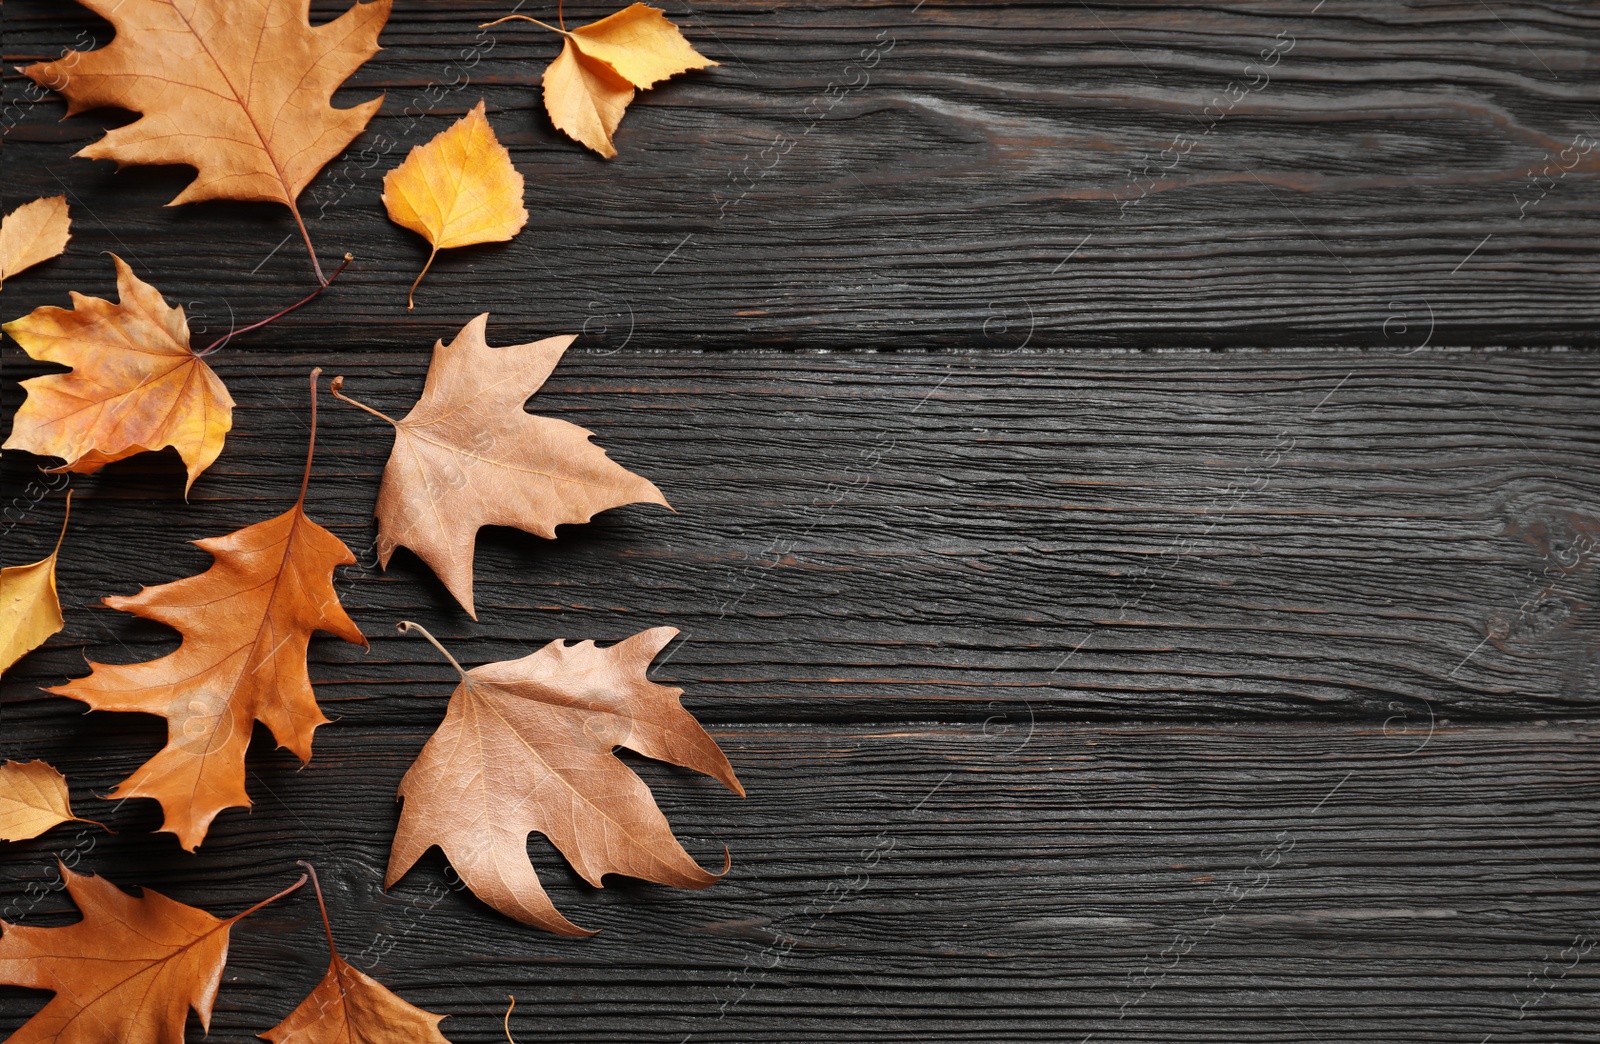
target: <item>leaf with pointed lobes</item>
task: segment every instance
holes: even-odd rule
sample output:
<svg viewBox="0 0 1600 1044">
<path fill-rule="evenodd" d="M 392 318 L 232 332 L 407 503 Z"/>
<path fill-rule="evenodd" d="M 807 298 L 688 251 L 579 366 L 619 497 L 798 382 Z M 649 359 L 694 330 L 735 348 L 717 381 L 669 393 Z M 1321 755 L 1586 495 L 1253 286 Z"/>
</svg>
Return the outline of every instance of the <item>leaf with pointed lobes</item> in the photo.
<svg viewBox="0 0 1600 1044">
<path fill-rule="evenodd" d="M 7 670 L 24 655 L 41 645 L 65 626 L 56 586 L 56 567 L 71 508 L 71 493 L 69 489 L 61 529 L 55 547 L 49 556 L 34 563 L 0 569 L 0 672 Z"/>
<path fill-rule="evenodd" d="M 342 394 L 342 376 L 333 379 L 333 394 L 393 424 L 397 436 L 381 482 L 376 508 L 379 560 L 386 569 L 396 548 L 408 547 L 432 569 L 474 620 L 473 565 L 477 530 L 486 525 L 512 526 L 541 537 L 553 539 L 557 525 L 585 522 L 600 511 L 632 503 L 668 503 L 653 483 L 621 467 L 590 441 L 592 433 L 569 422 L 527 414 L 523 403 L 543 385 L 575 334 L 500 349 L 486 345 L 487 312 L 468 323 L 449 345 L 437 341 L 422 397 L 399 422 Z"/>
<path fill-rule="evenodd" d="M 0 282 L 33 266 L 60 255 L 65 249 L 70 237 L 70 220 L 66 196 L 37 199 L 14 210 L 0 221 Z"/>
<path fill-rule="evenodd" d="M 334 569 L 356 561 L 342 541 L 306 516 L 304 505 L 316 432 L 315 385 L 317 370 L 312 373 L 311 437 L 299 497 L 286 513 L 226 535 L 194 542 L 216 559 L 205 573 L 142 591 L 133 597 L 105 597 L 104 604 L 176 628 L 184 637 L 178 650 L 155 661 L 121 665 L 90 663 L 94 673 L 48 691 L 82 701 L 94 709 L 159 715 L 168 718 L 168 744 L 113 791 L 109 798 L 149 797 L 160 801 L 165 814 L 162 830 L 176 834 L 182 847 L 192 852 L 203 840 L 214 817 L 225 808 L 251 806 L 245 787 L 244 757 L 255 721 L 266 723 L 277 741 L 304 762 L 310 760 L 313 731 L 327 720 L 316 703 L 305 661 L 312 632 L 320 629 L 365 647 L 365 638 L 343 609 L 333 585 Z"/>
<path fill-rule="evenodd" d="M 207 1030 L 225 964 L 231 927 L 243 918 L 299 887 L 305 880 L 231 918 L 221 919 L 145 888 L 139 898 L 129 895 L 102 877 L 80 875 L 62 865 L 59 869 L 68 893 L 83 915 L 81 921 L 61 927 L 30 927 L 0 923 L 0 984 L 52 991 L 56 996 L 6 1040 L 6 1044 L 183 1044 L 185 1023 L 191 1007 Z"/>
<path fill-rule="evenodd" d="M 138 453 L 174 447 L 187 466 L 185 492 L 221 452 L 234 404 L 225 386 L 190 344 L 190 333 L 182 307 L 170 308 L 156 289 L 138 278 L 121 258 L 113 254 L 120 300 L 116 303 L 72 292 L 73 310 L 46 305 L 2 327 L 32 358 L 72 367 L 71 372 L 30 378 L 21 382 L 29 395 L 15 416 L 12 432 L 3 447 L 64 459 L 61 470 L 86 474 Z"/>
<path fill-rule="evenodd" d="M 701 868 L 680 845 L 646 784 L 613 752 L 619 747 L 709 775 L 743 797 L 744 791 L 722 750 L 680 702 L 681 690 L 652 682 L 645 675 L 653 659 L 678 632 L 657 626 L 604 649 L 587 640 L 572 646 L 558 640 L 522 659 L 487 664 L 465 672 L 450 658 L 461 677 L 442 722 L 402 781 L 399 792 L 404 803 L 387 870 L 386 888 L 397 882 L 431 846 L 439 845 L 468 889 L 506 916 L 565 936 L 591 935 L 558 912 L 542 887 L 527 853 L 527 835 L 535 830 L 549 838 L 587 883 L 601 888 L 605 874 L 617 873 L 677 887 L 702 888 L 721 878 Z"/>
<path fill-rule="evenodd" d="M 381 106 L 382 96 L 342 110 L 330 102 L 341 84 L 379 50 L 377 38 L 389 15 L 392 0 L 353 4 L 334 20 L 312 27 L 309 0 L 78 0 L 116 28 L 110 45 L 27 66 L 23 74 L 68 98 L 68 115 L 106 106 L 129 110 L 141 116 L 80 150 L 78 156 L 127 164 L 183 164 L 196 168 L 197 176 L 172 203 L 217 199 L 275 202 L 288 206 L 311 249 L 295 200 L 316 174 L 354 140 Z"/>
</svg>

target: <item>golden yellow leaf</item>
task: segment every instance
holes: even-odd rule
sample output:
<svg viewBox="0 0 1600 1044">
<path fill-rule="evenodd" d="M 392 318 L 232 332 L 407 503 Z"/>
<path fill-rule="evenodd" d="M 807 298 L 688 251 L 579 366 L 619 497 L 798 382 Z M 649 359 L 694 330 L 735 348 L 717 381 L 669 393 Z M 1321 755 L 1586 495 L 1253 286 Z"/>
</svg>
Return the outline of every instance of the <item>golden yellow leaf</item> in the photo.
<svg viewBox="0 0 1600 1044">
<path fill-rule="evenodd" d="M 688 70 L 719 65 L 695 51 L 664 13 L 643 3 L 636 3 L 594 23 L 567 31 L 524 15 L 510 15 L 487 25 L 510 20 L 529 21 L 565 36 L 562 52 L 543 73 L 545 106 L 556 128 L 608 159 L 617 155 L 611 138 L 636 89 L 646 89 L 658 82 Z"/>
<path fill-rule="evenodd" d="M 525 226 L 529 214 L 523 204 L 524 178 L 513 167 L 508 150 L 497 140 L 485 114 L 485 103 L 481 100 L 468 114 L 424 145 L 414 147 L 402 164 L 385 174 L 383 200 L 391 220 L 427 238 L 433 249 L 408 293 L 408 311 L 416 289 L 440 249 L 509 240 Z"/>
<path fill-rule="evenodd" d="M 70 511 L 71 494 L 69 490 L 66 500 L 66 512 L 55 549 L 45 559 L 26 565 L 0 569 L 0 672 L 7 670 L 28 652 L 36 648 L 62 628 L 64 623 L 56 588 L 55 570 Z"/>
<path fill-rule="evenodd" d="M 70 237 L 70 220 L 65 196 L 37 199 L 16 209 L 0 221 L 0 281 L 62 253 Z"/>
<path fill-rule="evenodd" d="M 309 0 L 79 0 L 86 7 L 113 24 L 116 34 L 110 46 L 28 66 L 23 72 L 42 86 L 59 89 L 68 99 L 68 115 L 108 105 L 138 113 L 142 118 L 112 130 L 76 155 L 126 164 L 186 164 L 198 174 L 172 203 L 219 199 L 277 202 L 289 207 L 310 250 L 311 244 L 295 200 L 308 183 L 363 130 L 381 105 L 382 96 L 343 110 L 331 106 L 333 92 L 379 49 L 376 40 L 390 12 L 391 0 L 355 4 L 334 20 L 312 27 Z"/>
<path fill-rule="evenodd" d="M 66 780 L 60 772 L 45 762 L 36 760 L 28 763 L 8 761 L 0 766 L 0 840 L 17 841 L 33 838 L 64 822 L 93 823 L 75 816 L 71 809 Z"/>
<path fill-rule="evenodd" d="M 74 367 L 70 373 L 35 377 L 21 382 L 29 395 L 16 415 L 12 431 L 3 447 L 63 458 L 62 470 L 90 474 L 106 464 L 143 452 L 173 446 L 187 465 L 187 488 L 218 457 L 231 424 L 233 401 L 219 378 L 191 347 L 189 330 L 182 308 L 168 307 L 157 290 L 137 278 L 127 264 L 114 255 L 120 300 L 117 304 L 73 292 L 73 311 L 47 305 L 2 327 L 32 358 Z"/>
</svg>

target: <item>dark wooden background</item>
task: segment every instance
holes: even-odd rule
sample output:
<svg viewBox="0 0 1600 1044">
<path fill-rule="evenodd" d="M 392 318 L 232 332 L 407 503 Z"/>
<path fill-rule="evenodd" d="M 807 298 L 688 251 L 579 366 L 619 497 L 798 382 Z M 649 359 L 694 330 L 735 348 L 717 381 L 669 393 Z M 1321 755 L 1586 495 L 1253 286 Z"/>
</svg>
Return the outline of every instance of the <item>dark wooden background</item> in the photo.
<svg viewBox="0 0 1600 1044">
<path fill-rule="evenodd" d="M 1600 472 L 1599 149 L 1561 171 L 1574 135 L 1600 136 L 1600 10 L 1586 0 L 1160 3 L 663 3 L 718 68 L 676 79 L 636 100 L 605 163 L 552 131 L 535 85 L 554 38 L 530 26 L 475 27 L 515 4 L 399 0 L 378 54 L 340 97 L 388 96 L 381 115 L 303 198 L 325 263 L 349 249 L 359 260 L 323 300 L 214 357 L 239 406 L 225 452 L 184 503 L 175 455 L 147 455 L 81 479 L 60 573 L 67 628 L 5 677 L 0 755 L 47 758 L 68 773 L 79 808 L 120 832 L 63 830 L 4 849 L 3 915 L 40 925 L 73 919 L 52 861 L 75 850 L 84 867 L 228 914 L 281 887 L 307 857 L 323 872 L 342 950 L 410 1000 L 440 1013 L 457 1044 L 497 1041 L 509 992 L 517 1041 L 1547 1042 L 1600 1040 Z M 294 497 L 306 430 L 304 374 L 318 364 L 376 407 L 404 411 L 419 391 L 432 343 L 487 309 L 492 344 L 584 332 L 532 409 L 588 426 L 616 459 L 658 482 L 678 511 L 629 506 L 547 542 L 497 529 L 479 543 L 477 624 L 408 553 L 379 573 L 370 514 L 389 435 L 327 397 L 309 511 L 359 553 L 339 585 L 372 650 L 319 638 L 309 656 L 329 725 L 304 770 L 259 729 L 248 763 L 254 810 L 224 812 L 197 856 L 160 834 L 154 803 L 95 801 L 163 742 L 159 719 L 94 713 L 40 692 L 98 659 L 132 663 L 173 649 L 174 634 L 98 604 L 205 568 L 207 556 L 184 543 L 278 514 Z M 437 852 L 388 894 L 380 889 L 400 778 L 442 713 L 452 673 L 425 644 L 392 633 L 403 616 L 426 623 L 471 664 L 515 656 L 556 637 L 613 640 L 660 623 L 685 632 L 653 674 L 682 687 L 749 787 L 742 802 L 707 780 L 631 758 L 698 859 L 735 858 L 727 881 L 700 893 L 619 881 L 587 889 L 539 837 L 530 849 L 560 908 L 599 937 L 563 940 L 512 923 L 443 885 Z M 190 175 L 71 158 L 123 113 L 65 120 L 59 98 L 34 99 L 10 67 L 111 37 L 107 25 L 57 0 L 13 0 L 5 14 L 4 207 L 66 191 L 76 220 L 70 251 L 6 288 L 5 318 L 80 292 L 112 295 L 111 250 L 190 313 L 203 340 L 276 309 L 309 288 L 309 264 L 282 208 L 215 203 L 163 209 Z M 380 174 L 482 98 L 528 185 L 529 227 L 516 241 L 441 256 L 408 316 L 404 288 L 426 253 L 378 204 Z M 248 1041 L 295 1006 L 326 962 L 313 901 L 300 895 L 240 924 L 209 1039 Z M 6 564 L 46 554 L 62 516 L 59 494 L 29 504 L 37 459 L 5 454 Z M 48 371 L 5 346 L 4 414 L 22 401 L 15 379 Z M 0 989 L 0 1029 L 20 1025 L 45 995 Z M 570 23 L 611 9 L 574 2 Z"/>
</svg>

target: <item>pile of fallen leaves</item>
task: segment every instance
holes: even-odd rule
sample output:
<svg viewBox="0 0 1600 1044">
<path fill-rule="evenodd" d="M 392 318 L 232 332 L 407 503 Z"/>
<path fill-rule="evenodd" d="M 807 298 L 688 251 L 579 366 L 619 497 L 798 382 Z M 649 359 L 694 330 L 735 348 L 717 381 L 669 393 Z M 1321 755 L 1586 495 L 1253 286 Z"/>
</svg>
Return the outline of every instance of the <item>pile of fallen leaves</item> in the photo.
<svg viewBox="0 0 1600 1044">
<path fill-rule="evenodd" d="M 208 359 L 233 339 L 314 301 L 352 260 L 325 276 L 296 201 L 324 166 L 360 136 L 384 99 L 335 109 L 331 94 L 376 51 L 391 0 L 356 2 L 334 21 L 313 28 L 304 0 L 79 0 L 116 27 L 111 45 L 22 70 L 67 97 L 69 114 L 112 105 L 139 115 L 78 153 L 123 164 L 186 164 L 198 173 L 173 203 L 218 199 L 273 202 L 288 207 L 309 251 L 317 286 L 277 314 L 197 349 L 184 313 L 113 254 L 117 301 L 73 293 L 70 308 L 42 307 L 2 327 L 31 357 L 70 369 L 30 379 L 4 448 L 62 461 L 51 470 L 87 474 L 136 454 L 173 448 L 186 466 L 185 493 L 224 451 L 235 401 Z M 545 834 L 591 885 L 614 873 L 692 889 L 718 881 L 684 852 L 646 785 L 614 753 L 620 747 L 701 772 L 743 794 L 730 763 L 671 688 L 647 680 L 649 665 L 677 632 L 658 626 L 607 647 L 556 640 L 523 659 L 465 667 L 420 626 L 399 622 L 435 645 L 461 678 L 437 730 L 404 777 L 386 885 L 394 884 L 437 845 L 473 894 L 509 918 L 565 935 L 589 935 L 553 907 L 526 854 L 529 834 Z M 304 497 L 314 475 L 319 369 L 310 374 L 306 460 L 298 492 L 286 511 L 232 533 L 194 541 L 214 559 L 206 572 L 103 602 L 180 632 L 178 650 L 143 664 L 90 664 L 90 674 L 46 690 L 96 709 L 166 717 L 169 741 L 105 799 L 154 798 L 181 847 L 196 851 L 219 813 L 249 806 L 244 759 L 255 722 L 306 763 L 323 716 L 306 672 L 315 631 L 367 646 L 333 586 L 334 570 L 356 560 L 341 540 L 306 514 Z M 608 508 L 667 501 L 654 484 L 612 462 L 584 428 L 524 411 L 576 337 L 491 348 L 485 313 L 469 320 L 450 343 L 436 342 L 421 399 L 398 421 L 330 384 L 333 395 L 392 426 L 395 440 L 377 497 L 378 553 L 385 568 L 397 546 L 412 549 L 474 619 L 473 556 L 480 526 L 513 526 L 545 539 Z M 190 1007 L 208 1026 L 234 924 L 317 876 L 307 870 L 284 891 L 224 920 L 147 890 L 137 898 L 101 878 L 61 869 L 82 920 L 57 929 L 0 924 L 0 982 L 56 993 L 10 1040 L 21 1044 L 180 1041 Z M 511 239 L 527 224 L 523 181 L 480 104 L 385 175 L 381 200 L 392 220 L 426 238 L 432 252 L 408 293 L 408 303 L 440 250 Z M 554 126 L 605 158 L 634 92 L 710 62 L 657 9 L 638 3 L 578 29 L 535 23 L 564 37 L 560 53 L 542 73 L 545 107 Z M 318 987 L 264 1037 L 273 1041 L 443 1041 L 437 1016 L 410 1005 L 340 958 L 319 885 L 330 965 Z M 0 586 L 0 672 L 64 627 L 54 579 L 60 554 L 71 554 L 69 490 L 55 550 L 41 562 L 5 568 Z M 28 840 L 77 817 L 62 773 L 38 760 L 0 764 L 0 840 Z M 0 281 L 65 251 L 71 222 L 64 195 L 19 206 L 0 224 Z"/>
</svg>

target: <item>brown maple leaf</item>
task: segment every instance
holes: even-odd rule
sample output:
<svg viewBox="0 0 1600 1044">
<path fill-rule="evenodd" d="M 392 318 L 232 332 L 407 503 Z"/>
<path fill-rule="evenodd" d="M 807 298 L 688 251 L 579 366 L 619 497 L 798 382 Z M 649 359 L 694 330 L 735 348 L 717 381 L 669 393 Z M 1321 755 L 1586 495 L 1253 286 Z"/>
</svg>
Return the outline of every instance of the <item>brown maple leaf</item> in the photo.
<svg viewBox="0 0 1600 1044">
<path fill-rule="evenodd" d="M 570 646 L 559 640 L 522 659 L 464 669 L 422 628 L 406 621 L 400 631 L 417 630 L 442 652 L 462 677 L 441 723 L 398 788 L 404 803 L 386 874 L 386 888 L 397 882 L 432 845 L 439 845 L 468 889 L 508 917 L 564 935 L 589 935 L 555 910 L 528 857 L 527 835 L 536 830 L 550 839 L 587 883 L 600 888 L 605 874 L 617 873 L 680 887 L 703 888 L 721 878 L 700 868 L 680 845 L 646 785 L 614 752 L 618 746 L 712 776 L 743 797 L 744 791 L 722 750 L 680 703 L 681 690 L 656 684 L 645 677 L 651 661 L 678 632 L 670 627 L 652 628 L 602 650 L 589 640 Z"/>
<path fill-rule="evenodd" d="M 314 867 L 300 860 L 312 879 L 330 952 L 330 965 L 322 980 L 286 1019 L 260 1036 L 276 1044 L 450 1044 L 437 1027 L 444 1016 L 433 1014 L 406 1002 L 372 978 L 344 961 L 337 951 L 324 898 Z"/>
<path fill-rule="evenodd" d="M 222 537 L 194 541 L 216 559 L 205 573 L 122 597 L 105 597 L 105 605 L 171 626 L 184 635 L 179 650 L 151 662 L 122 665 L 91 664 L 93 674 L 47 691 L 81 700 L 94 709 L 155 714 L 169 719 L 167 746 L 114 790 L 110 798 L 151 797 L 163 804 L 163 829 L 177 835 L 181 845 L 192 852 L 204 838 L 212 819 L 225 808 L 251 806 L 245 787 L 244 755 L 256 720 L 267 724 L 277 741 L 304 761 L 310 759 L 313 731 L 327 721 L 317 705 L 307 672 L 306 655 L 312 631 L 323 630 L 365 647 L 366 640 L 341 606 L 332 583 L 334 568 L 356 562 L 346 545 L 305 515 L 304 502 L 315 443 L 317 369 L 312 372 L 311 439 L 298 500 L 286 513 Z"/>
<path fill-rule="evenodd" d="M 109 46 L 26 67 L 23 72 L 41 86 L 59 89 L 68 99 L 68 115 L 109 105 L 139 113 L 142 118 L 112 130 L 77 155 L 125 164 L 185 164 L 196 168 L 197 176 L 172 202 L 224 199 L 275 202 L 287 205 L 307 243 L 319 280 L 326 283 L 296 202 L 305 186 L 364 129 L 383 101 L 382 96 L 345 110 L 331 106 L 333 92 L 378 50 L 377 38 L 390 13 L 391 0 L 357 3 L 331 22 L 311 27 L 309 0 L 78 0 L 116 28 Z"/>
<path fill-rule="evenodd" d="M 487 525 L 509 525 L 551 539 L 558 525 L 584 522 L 600 511 L 635 502 L 668 503 L 653 483 L 622 468 L 589 441 L 592 433 L 569 422 L 527 414 L 523 405 L 542 385 L 576 335 L 567 335 L 499 349 L 486 345 L 487 312 L 470 321 L 449 345 L 437 342 L 422 396 L 408 415 L 399 422 L 342 394 L 342 376 L 331 384 L 334 395 L 392 424 L 397 436 L 384 473 L 376 507 L 379 559 L 386 568 L 396 547 L 407 546 L 427 564 L 474 619 L 473 562 L 477 529 Z"/>
<path fill-rule="evenodd" d="M 612 137 L 636 91 L 683 72 L 720 64 L 698 54 L 660 9 L 637 3 L 596 22 L 568 31 L 524 15 L 514 14 L 480 26 L 487 27 L 511 20 L 528 21 L 564 36 L 562 52 L 544 71 L 542 80 L 545 105 L 554 125 L 573 139 L 608 159 L 617 155 Z"/>
<path fill-rule="evenodd" d="M 6 1044 L 182 1044 L 188 1011 L 192 1006 L 207 1029 L 225 963 L 230 929 L 236 922 L 303 885 L 305 876 L 286 890 L 230 918 L 221 919 L 147 889 L 137 899 L 102 878 L 78 874 L 62 865 L 59 869 L 69 894 L 84 916 L 79 922 L 61 927 L 29 927 L 0 923 L 0 983 L 55 992 L 48 1004 L 6 1040 Z"/>
</svg>

